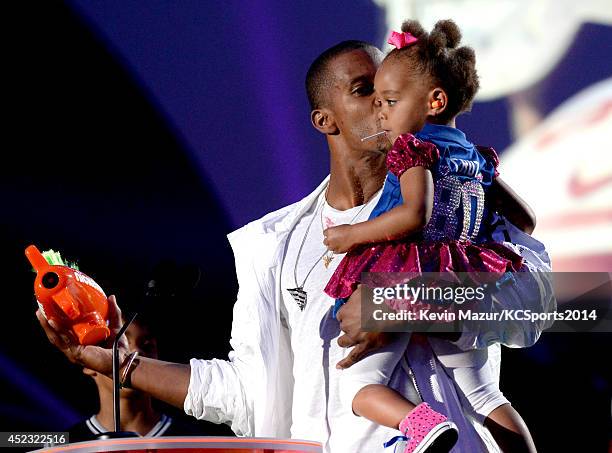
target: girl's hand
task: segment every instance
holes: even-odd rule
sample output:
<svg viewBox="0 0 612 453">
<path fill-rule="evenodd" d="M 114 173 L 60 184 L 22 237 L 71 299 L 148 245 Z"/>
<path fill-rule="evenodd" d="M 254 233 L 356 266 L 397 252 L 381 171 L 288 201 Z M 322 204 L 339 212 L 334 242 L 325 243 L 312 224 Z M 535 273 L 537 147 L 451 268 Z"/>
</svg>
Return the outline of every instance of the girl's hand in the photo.
<svg viewBox="0 0 612 453">
<path fill-rule="evenodd" d="M 323 231 L 324 237 L 324 245 L 326 245 L 330 251 L 337 253 L 343 253 L 347 252 L 354 247 L 358 243 L 355 237 L 353 225 L 341 225 L 329 228 Z"/>
</svg>

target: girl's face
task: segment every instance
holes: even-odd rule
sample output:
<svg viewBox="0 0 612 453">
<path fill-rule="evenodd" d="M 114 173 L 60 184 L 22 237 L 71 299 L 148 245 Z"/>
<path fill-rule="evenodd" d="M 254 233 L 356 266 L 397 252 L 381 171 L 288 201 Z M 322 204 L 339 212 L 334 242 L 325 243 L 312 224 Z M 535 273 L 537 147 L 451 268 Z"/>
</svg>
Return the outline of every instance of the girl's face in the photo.
<svg viewBox="0 0 612 453">
<path fill-rule="evenodd" d="M 393 59 L 385 61 L 377 72 L 375 78 L 375 85 L 377 104 L 380 108 L 379 115 L 381 126 L 387 133 L 389 140 L 393 143 L 398 136 L 405 133 L 415 133 L 421 130 L 425 124 L 430 108 L 428 101 L 429 90 L 425 83 L 415 79 L 413 75 L 406 73 L 405 64 Z"/>
</svg>

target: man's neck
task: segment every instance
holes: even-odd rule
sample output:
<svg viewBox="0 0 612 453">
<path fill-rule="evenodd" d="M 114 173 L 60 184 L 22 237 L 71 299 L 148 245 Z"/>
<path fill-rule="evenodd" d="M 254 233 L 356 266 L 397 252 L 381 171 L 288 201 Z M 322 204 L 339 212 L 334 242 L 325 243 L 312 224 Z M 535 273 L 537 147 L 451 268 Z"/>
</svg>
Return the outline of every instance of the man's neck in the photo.
<svg viewBox="0 0 612 453">
<path fill-rule="evenodd" d="M 157 411 L 153 409 L 150 396 L 140 394 L 138 395 L 133 395 L 128 398 L 123 397 L 120 399 L 121 421 L 120 430 L 136 432 L 141 435 L 146 435 L 155 425 L 161 419 L 161 414 Z M 96 416 L 101 425 L 109 431 L 114 431 L 113 418 L 112 392 L 100 391 L 100 410 Z"/>
<path fill-rule="evenodd" d="M 381 152 L 372 152 L 357 158 L 351 158 L 351 154 L 331 148 L 330 179 L 326 197 L 329 204 L 335 209 L 344 210 L 367 203 L 381 188 L 384 182 L 387 171 L 385 163 L 385 154 Z"/>
</svg>

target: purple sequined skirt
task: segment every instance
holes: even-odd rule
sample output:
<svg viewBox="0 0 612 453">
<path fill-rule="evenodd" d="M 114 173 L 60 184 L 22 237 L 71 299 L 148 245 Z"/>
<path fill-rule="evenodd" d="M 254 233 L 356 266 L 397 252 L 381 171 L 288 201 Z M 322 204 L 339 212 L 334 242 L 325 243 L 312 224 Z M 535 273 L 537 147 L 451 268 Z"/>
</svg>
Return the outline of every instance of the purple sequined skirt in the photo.
<svg viewBox="0 0 612 453">
<path fill-rule="evenodd" d="M 499 274 L 519 271 L 523 262 L 522 257 L 500 243 L 474 244 L 468 241 L 432 242 L 419 242 L 393 241 L 356 248 L 346 254 L 325 288 L 325 293 L 334 298 L 348 298 L 360 284 L 362 272 L 394 273 L 449 272 L 483 272 Z"/>
</svg>

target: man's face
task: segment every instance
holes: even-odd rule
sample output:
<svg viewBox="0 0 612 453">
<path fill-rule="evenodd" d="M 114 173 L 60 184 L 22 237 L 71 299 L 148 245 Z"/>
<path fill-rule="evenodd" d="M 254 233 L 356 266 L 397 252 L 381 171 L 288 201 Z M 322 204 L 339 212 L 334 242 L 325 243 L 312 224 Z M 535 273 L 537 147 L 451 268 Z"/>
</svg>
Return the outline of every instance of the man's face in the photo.
<svg viewBox="0 0 612 453">
<path fill-rule="evenodd" d="M 381 106 L 379 118 L 382 129 L 386 130 L 388 138 L 392 144 L 398 136 L 405 133 L 415 133 L 421 130 L 425 124 L 428 113 L 428 91 L 423 82 L 416 79 L 405 71 L 404 64 L 393 59 L 385 61 L 376 74 L 375 81 L 377 104 Z"/>
<path fill-rule="evenodd" d="M 351 149 L 359 151 L 383 151 L 388 147 L 388 143 L 384 136 L 362 142 L 361 138 L 375 133 L 381 130 L 377 116 L 374 93 L 374 78 L 382 56 L 374 54 L 374 57 L 364 50 L 354 50 L 338 56 L 330 62 L 328 68 L 334 81 L 329 94 L 329 107 L 333 112 L 339 132 Z"/>
</svg>

